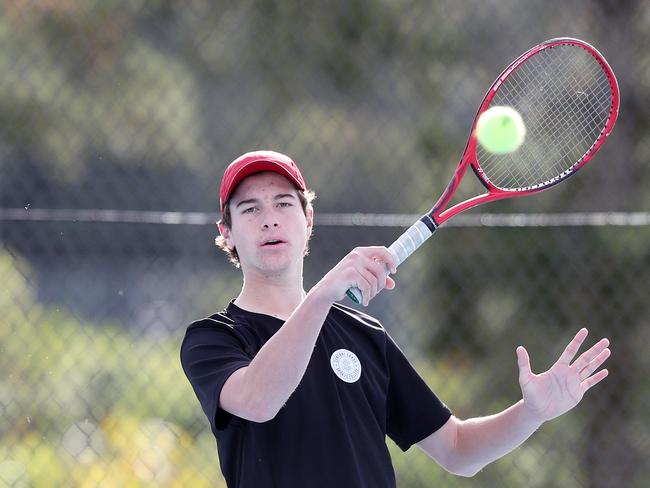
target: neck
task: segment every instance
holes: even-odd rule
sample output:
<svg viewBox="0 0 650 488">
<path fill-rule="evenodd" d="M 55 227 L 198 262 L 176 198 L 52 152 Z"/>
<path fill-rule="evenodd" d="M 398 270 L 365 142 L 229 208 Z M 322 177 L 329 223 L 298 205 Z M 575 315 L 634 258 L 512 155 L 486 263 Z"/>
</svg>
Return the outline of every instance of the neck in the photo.
<svg viewBox="0 0 650 488">
<path fill-rule="evenodd" d="M 244 280 L 242 289 L 239 295 L 235 300 L 235 304 L 242 309 L 272 316 L 285 320 L 289 317 L 304 298 L 305 294 L 301 272 L 296 276 L 289 277 L 285 276 L 265 276 L 250 272 L 244 272 Z"/>
</svg>

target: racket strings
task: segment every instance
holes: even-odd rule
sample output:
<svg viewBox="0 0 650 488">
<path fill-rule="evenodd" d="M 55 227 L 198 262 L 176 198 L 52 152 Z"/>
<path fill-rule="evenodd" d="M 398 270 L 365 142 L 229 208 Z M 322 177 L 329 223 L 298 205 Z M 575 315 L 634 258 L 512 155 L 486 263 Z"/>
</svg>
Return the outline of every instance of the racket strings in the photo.
<svg viewBox="0 0 650 488">
<path fill-rule="evenodd" d="M 528 145 L 522 148 L 522 156 L 517 165 L 501 166 L 502 171 L 498 172 L 499 166 L 495 166 L 495 174 L 502 179 L 507 175 L 504 181 L 508 183 L 508 187 L 522 187 L 533 186 L 547 181 L 569 169 L 585 153 L 573 153 L 576 147 L 580 148 L 595 139 L 584 127 L 594 126 L 594 121 L 583 121 L 583 114 L 591 112 L 579 106 L 577 98 L 568 96 L 568 90 L 558 90 L 557 81 L 548 76 L 548 70 L 544 68 L 544 73 L 553 84 L 536 90 L 536 97 L 529 99 L 530 107 L 545 107 L 543 111 L 527 111 L 534 117 L 526 117 L 529 133 L 529 140 L 542 141 L 535 136 L 542 134 L 548 144 Z M 521 85 L 529 86 L 536 73 L 530 69 L 522 70 L 521 80 L 514 84 L 514 90 L 521 92 Z M 565 71 L 568 80 L 575 83 L 577 74 Z M 572 140 L 572 132 L 578 135 L 578 139 Z M 549 93 L 556 93 L 551 99 L 547 98 Z M 539 160 L 544 164 L 529 164 Z M 553 155 L 552 147 L 557 148 Z M 571 128 L 577 129 L 571 132 Z"/>
<path fill-rule="evenodd" d="M 579 46 L 571 44 L 564 44 L 540 51 L 518 67 L 501 84 L 490 105 L 510 105 L 521 114 L 527 129 L 526 139 L 520 148 L 512 154 L 498 155 L 489 153 L 481 147 L 477 146 L 477 158 L 487 178 L 497 187 L 510 190 L 523 190 L 547 186 L 561 179 L 573 169 L 600 138 L 610 116 L 612 101 L 612 89 L 606 73 L 594 56 Z"/>
<path fill-rule="evenodd" d="M 550 91 L 556 94 L 547 105 L 547 109 L 543 112 L 532 112 L 536 117 L 529 126 L 532 139 L 539 133 L 546 135 L 546 140 L 558 150 L 554 157 L 548 157 L 551 149 L 547 144 L 528 145 L 527 149 L 529 157 L 522 162 L 543 161 L 547 164 L 536 164 L 528 166 L 529 174 L 522 174 L 523 180 L 519 179 L 517 186 L 531 186 L 561 174 L 585 154 L 574 154 L 574 148 L 584 147 L 585 142 L 594 140 L 585 128 L 589 126 L 589 122 L 583 121 L 583 114 L 587 113 L 579 104 L 579 98 L 569 96 L 567 90 L 559 90 L 556 81 Z M 567 77 L 570 81 L 576 83 L 576 73 L 566 72 Z M 542 95 L 550 90 L 541 89 L 537 92 Z M 537 100 L 536 108 L 545 100 Z M 574 134 L 579 137 L 575 140 L 570 139 Z M 572 134 L 571 127 L 578 129 Z M 511 177 L 515 176 L 510 170 Z M 531 130 L 537 127 L 537 131 Z"/>
<path fill-rule="evenodd" d="M 545 160 L 550 162 L 551 173 L 561 174 L 563 170 L 568 169 L 567 164 L 571 165 L 578 161 L 585 153 L 584 147 L 590 147 L 600 133 L 607 118 L 600 120 L 593 117 L 594 110 L 584 106 L 584 101 L 598 100 L 598 94 L 592 90 L 588 93 L 579 89 L 578 81 L 581 73 L 588 73 L 583 66 L 578 67 L 573 64 L 573 72 L 562 66 L 569 81 L 573 84 L 570 91 L 565 89 L 558 92 L 556 79 L 554 92 L 561 94 L 552 99 L 551 112 L 547 111 L 547 117 L 541 120 L 540 129 L 547 137 L 547 142 L 551 144 L 555 143 L 558 153 L 556 158 L 546 158 L 548 148 L 543 152 Z M 594 62 L 591 67 L 598 68 L 598 72 L 592 72 L 591 77 L 596 76 L 602 73 L 600 67 Z M 606 89 L 607 98 L 610 98 L 608 83 Z M 571 150 L 579 150 L 575 153 Z M 603 81 L 608 81 L 603 77 Z M 572 135 L 575 139 L 571 140 Z"/>
</svg>

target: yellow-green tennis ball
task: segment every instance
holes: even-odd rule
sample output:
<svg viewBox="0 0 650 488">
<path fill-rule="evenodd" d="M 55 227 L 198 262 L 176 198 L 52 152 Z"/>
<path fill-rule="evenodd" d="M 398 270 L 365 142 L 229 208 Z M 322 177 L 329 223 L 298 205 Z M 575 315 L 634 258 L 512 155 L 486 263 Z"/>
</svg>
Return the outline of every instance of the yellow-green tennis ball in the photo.
<svg viewBox="0 0 650 488">
<path fill-rule="evenodd" d="M 526 133 L 525 125 L 520 115 L 514 108 L 505 106 L 494 106 L 485 111 L 478 119 L 476 127 L 476 135 L 479 142 L 484 149 L 491 153 L 498 154 L 505 154 L 510 153 L 518 149 L 524 141 Z"/>
</svg>

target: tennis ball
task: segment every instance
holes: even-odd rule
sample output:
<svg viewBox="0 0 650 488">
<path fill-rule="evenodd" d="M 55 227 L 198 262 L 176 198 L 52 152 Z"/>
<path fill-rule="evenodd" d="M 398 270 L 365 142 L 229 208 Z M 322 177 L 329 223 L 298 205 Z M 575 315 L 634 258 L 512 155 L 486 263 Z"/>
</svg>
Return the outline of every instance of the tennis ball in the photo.
<svg viewBox="0 0 650 488">
<path fill-rule="evenodd" d="M 476 125 L 476 135 L 480 145 L 489 152 L 496 154 L 505 154 L 510 153 L 518 149 L 524 141 L 526 133 L 525 125 L 520 115 L 514 108 L 506 106 L 494 106 L 485 111 L 479 118 Z"/>
</svg>

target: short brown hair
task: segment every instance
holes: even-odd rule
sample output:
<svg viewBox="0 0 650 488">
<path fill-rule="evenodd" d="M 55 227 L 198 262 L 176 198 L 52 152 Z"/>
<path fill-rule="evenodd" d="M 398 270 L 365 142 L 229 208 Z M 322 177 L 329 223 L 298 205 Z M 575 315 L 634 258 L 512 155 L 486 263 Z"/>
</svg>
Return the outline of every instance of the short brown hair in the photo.
<svg viewBox="0 0 650 488">
<path fill-rule="evenodd" d="M 225 239 L 222 235 L 216 237 L 215 242 L 216 246 L 222 249 L 227 255 L 230 262 L 239 269 L 240 265 L 239 257 L 236 248 L 231 248 L 227 246 Z M 310 189 L 303 191 L 297 189 L 297 194 L 303 210 L 304 214 L 307 215 L 307 209 L 312 207 L 312 203 L 316 196 L 314 192 Z M 224 205 L 224 209 L 221 215 L 221 219 L 216 223 L 222 224 L 230 230 L 232 227 L 232 216 L 230 210 L 230 203 L 229 201 Z M 304 255 L 306 256 L 309 251 L 309 244 L 307 243 Z"/>
</svg>

